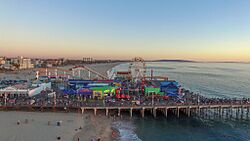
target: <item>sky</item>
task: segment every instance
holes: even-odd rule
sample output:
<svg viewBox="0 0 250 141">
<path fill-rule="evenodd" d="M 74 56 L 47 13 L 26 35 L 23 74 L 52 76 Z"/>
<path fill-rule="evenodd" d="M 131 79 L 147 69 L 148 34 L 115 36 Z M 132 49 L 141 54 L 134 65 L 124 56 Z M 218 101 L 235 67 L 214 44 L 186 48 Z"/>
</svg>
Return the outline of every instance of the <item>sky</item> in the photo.
<svg viewBox="0 0 250 141">
<path fill-rule="evenodd" d="M 18 56 L 50 58 L 57 58 L 62 57 L 75 59 L 79 59 L 85 57 L 92 57 L 96 59 L 130 59 L 138 56 L 147 59 L 181 59 L 201 61 L 250 61 L 250 0 L 0 0 L 0 56 L 5 56 L 9 57 Z"/>
</svg>

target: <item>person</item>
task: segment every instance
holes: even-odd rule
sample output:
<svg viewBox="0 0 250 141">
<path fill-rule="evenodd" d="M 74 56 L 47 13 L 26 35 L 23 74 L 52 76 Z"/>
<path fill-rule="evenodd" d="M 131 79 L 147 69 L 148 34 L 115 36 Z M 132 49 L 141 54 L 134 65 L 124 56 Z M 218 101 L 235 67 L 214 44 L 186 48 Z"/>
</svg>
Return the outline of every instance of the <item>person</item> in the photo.
<svg viewBox="0 0 250 141">
<path fill-rule="evenodd" d="M 20 125 L 20 120 L 18 120 L 17 123 L 17 125 Z"/>
</svg>

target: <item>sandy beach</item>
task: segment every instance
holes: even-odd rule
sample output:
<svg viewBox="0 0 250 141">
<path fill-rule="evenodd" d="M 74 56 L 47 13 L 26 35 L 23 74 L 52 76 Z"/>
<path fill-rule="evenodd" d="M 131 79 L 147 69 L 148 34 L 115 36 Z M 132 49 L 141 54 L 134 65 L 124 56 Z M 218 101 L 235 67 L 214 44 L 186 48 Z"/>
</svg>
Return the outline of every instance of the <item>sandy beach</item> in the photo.
<svg viewBox="0 0 250 141">
<path fill-rule="evenodd" d="M 103 141 L 108 141 L 112 140 L 111 137 L 112 132 L 111 127 L 111 120 L 104 116 L 98 116 L 94 117 L 93 114 L 88 114 L 66 113 L 49 113 L 27 112 L 8 112 L 0 111 L 0 140 L 3 141 L 54 141 L 58 140 L 65 141 L 78 141 L 78 137 L 80 141 L 91 141 L 92 139 L 96 139 L 100 138 Z M 57 121 L 62 121 L 61 126 L 57 126 Z M 17 121 L 21 121 L 18 126 Z M 59 136 L 62 139 L 58 139 Z"/>
<path fill-rule="evenodd" d="M 111 136 L 112 132 L 111 125 L 112 121 L 108 117 L 99 115 L 95 117 L 92 113 L 79 114 L 75 113 L 50 113 L 28 112 L 13 112 L 15 111 L 8 112 L 4 111 L 0 111 L 0 141 L 54 141 L 58 140 L 65 141 L 91 141 L 92 139 L 96 140 L 99 138 L 103 141 L 108 141 L 112 140 Z M 35 70 L 21 70 L 19 71 L 10 72 L 4 73 L 0 73 L 0 79 L 8 79 L 17 80 L 22 79 L 27 80 L 35 77 Z M 91 64 L 87 66 L 95 70 L 104 75 L 107 75 L 107 71 L 111 69 L 120 63 L 103 63 L 101 64 Z M 62 121 L 62 126 L 57 126 L 57 121 Z M 74 66 L 64 66 L 63 69 L 69 69 Z M 17 123 L 20 119 L 20 125 L 17 125 Z"/>
</svg>

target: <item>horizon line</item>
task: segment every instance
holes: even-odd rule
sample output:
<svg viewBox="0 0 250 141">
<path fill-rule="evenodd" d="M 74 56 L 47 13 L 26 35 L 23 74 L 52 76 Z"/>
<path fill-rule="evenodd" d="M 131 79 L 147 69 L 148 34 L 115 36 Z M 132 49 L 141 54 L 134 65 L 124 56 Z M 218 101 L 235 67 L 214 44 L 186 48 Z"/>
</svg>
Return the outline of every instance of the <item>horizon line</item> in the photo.
<svg viewBox="0 0 250 141">
<path fill-rule="evenodd" d="M 228 60 L 227 61 L 223 60 L 209 61 L 210 60 L 205 61 L 192 59 L 146 59 L 143 61 L 148 62 L 185 62 L 189 63 L 187 62 L 198 63 L 250 63 L 250 61 L 244 61 Z M 95 60 L 103 60 L 120 61 L 132 61 L 132 58 L 128 59 L 129 58 L 123 59 L 107 58 L 102 58 L 96 59 L 92 57 L 82 57 L 81 59 L 79 58 L 62 57 L 28 57 L 20 55 L 19 57 L 19 55 L 14 57 L 15 56 L 8 56 L 0 55 L 0 57 L 4 57 L 9 59 L 14 58 L 21 57 L 21 56 L 25 58 L 36 59 L 59 59 L 76 60 L 83 60 L 83 58 L 93 58 Z"/>
</svg>

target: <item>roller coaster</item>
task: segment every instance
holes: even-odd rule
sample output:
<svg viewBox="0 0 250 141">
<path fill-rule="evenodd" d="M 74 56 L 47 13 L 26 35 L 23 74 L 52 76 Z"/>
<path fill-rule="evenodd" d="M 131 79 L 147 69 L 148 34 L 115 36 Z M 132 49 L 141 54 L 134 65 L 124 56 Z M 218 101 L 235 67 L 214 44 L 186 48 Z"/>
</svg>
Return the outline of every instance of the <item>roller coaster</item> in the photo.
<svg viewBox="0 0 250 141">
<path fill-rule="evenodd" d="M 109 78 L 107 76 L 96 71 L 89 67 L 82 65 L 80 66 L 75 66 L 69 69 L 59 68 L 41 68 L 35 69 L 36 73 L 36 77 L 45 76 L 49 78 L 58 78 L 75 79 L 98 79 L 96 80 L 103 79 L 101 80 L 105 79 L 105 80 Z"/>
</svg>

